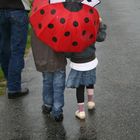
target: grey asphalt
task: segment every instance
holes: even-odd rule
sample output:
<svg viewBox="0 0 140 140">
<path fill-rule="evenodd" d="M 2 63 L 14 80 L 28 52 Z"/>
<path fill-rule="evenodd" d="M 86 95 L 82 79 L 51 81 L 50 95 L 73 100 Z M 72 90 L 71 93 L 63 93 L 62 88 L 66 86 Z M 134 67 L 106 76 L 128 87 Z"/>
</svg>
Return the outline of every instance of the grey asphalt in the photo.
<svg viewBox="0 0 140 140">
<path fill-rule="evenodd" d="M 140 140 L 140 21 L 139 17 L 140 11 L 140 0 L 103 0 L 99 8 L 104 21 L 108 25 L 107 36 L 105 43 L 97 43 L 97 57 L 99 61 L 99 64 L 97 68 L 97 82 L 95 88 L 95 94 L 96 110 L 92 112 L 88 112 L 86 106 L 85 106 L 87 117 L 85 121 L 81 121 L 75 118 L 74 113 L 77 107 L 76 105 L 75 90 L 71 89 L 65 89 L 65 96 L 64 119 L 62 123 L 56 123 L 49 118 L 42 114 L 41 110 L 42 100 L 42 80 L 41 73 L 37 72 L 35 68 L 32 56 L 32 51 L 26 59 L 25 69 L 23 71 L 23 85 L 28 86 L 30 90 L 30 94 L 22 98 L 14 100 L 8 100 L 6 95 L 0 97 L 0 140 Z M 69 71 L 69 67 L 67 67 L 67 75 Z"/>
</svg>

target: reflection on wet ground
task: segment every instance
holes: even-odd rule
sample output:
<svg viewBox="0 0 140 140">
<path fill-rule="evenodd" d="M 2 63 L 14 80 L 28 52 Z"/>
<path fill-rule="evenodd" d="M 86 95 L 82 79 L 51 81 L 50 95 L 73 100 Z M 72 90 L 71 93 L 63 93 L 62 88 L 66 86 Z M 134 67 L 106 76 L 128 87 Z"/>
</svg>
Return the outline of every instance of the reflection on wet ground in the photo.
<svg viewBox="0 0 140 140">
<path fill-rule="evenodd" d="M 44 120 L 45 124 L 46 128 L 45 126 L 46 132 L 46 140 L 65 140 L 66 138 L 66 131 L 64 127 L 62 122 L 56 122 L 49 116 L 44 116 Z"/>
<path fill-rule="evenodd" d="M 3 110 L 0 110 L 1 117 L 0 124 L 1 127 L 0 132 L 0 139 L 7 140 L 95 140 L 97 139 L 96 128 L 94 124 L 92 119 L 95 114 L 95 112 L 87 112 L 88 119 L 84 120 L 80 120 L 76 118 L 75 117 L 73 113 L 74 109 L 71 108 L 71 112 L 64 114 L 64 121 L 60 122 L 56 122 L 48 115 L 42 113 L 40 103 L 38 97 L 38 101 L 33 103 L 27 103 L 30 99 L 26 97 L 15 100 L 7 100 L 7 97 L 3 97 L 3 103 L 1 107 L 3 107 Z"/>
</svg>

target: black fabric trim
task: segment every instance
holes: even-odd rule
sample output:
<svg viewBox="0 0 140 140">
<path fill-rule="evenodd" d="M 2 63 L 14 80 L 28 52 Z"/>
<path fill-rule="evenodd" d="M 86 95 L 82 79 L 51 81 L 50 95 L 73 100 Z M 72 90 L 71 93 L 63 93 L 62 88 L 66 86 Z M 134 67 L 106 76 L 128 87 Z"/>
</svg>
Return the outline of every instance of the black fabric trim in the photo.
<svg viewBox="0 0 140 140">
<path fill-rule="evenodd" d="M 81 10 L 83 6 L 83 4 L 79 2 L 63 2 L 64 8 L 65 8 L 70 11 L 73 12 L 77 12 Z"/>
<path fill-rule="evenodd" d="M 75 63 L 84 63 L 94 60 L 96 58 L 95 53 L 90 56 L 85 58 L 71 58 L 71 61 Z"/>
</svg>

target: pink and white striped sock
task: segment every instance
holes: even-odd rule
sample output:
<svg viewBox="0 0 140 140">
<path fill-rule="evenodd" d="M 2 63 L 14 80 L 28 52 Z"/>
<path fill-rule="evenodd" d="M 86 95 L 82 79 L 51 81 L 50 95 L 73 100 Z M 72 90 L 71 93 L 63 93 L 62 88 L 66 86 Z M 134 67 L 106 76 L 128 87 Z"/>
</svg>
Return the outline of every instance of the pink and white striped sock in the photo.
<svg viewBox="0 0 140 140">
<path fill-rule="evenodd" d="M 83 112 L 84 110 L 84 103 L 78 103 L 78 108 L 79 112 Z"/>
<path fill-rule="evenodd" d="M 94 89 L 87 89 L 88 102 L 91 101 L 93 101 Z"/>
</svg>

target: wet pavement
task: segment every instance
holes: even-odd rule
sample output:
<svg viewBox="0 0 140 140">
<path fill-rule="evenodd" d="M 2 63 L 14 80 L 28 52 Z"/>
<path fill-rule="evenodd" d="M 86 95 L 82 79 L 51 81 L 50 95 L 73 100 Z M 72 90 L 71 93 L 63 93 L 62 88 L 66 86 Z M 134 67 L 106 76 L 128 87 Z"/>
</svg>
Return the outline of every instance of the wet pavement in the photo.
<svg viewBox="0 0 140 140">
<path fill-rule="evenodd" d="M 99 8 L 104 21 L 108 25 L 107 40 L 103 43 L 97 43 L 97 56 L 99 60 L 99 64 L 97 68 L 97 83 L 95 87 L 95 94 L 96 110 L 92 112 L 88 112 L 86 107 L 87 117 L 85 121 L 81 121 L 75 118 L 74 113 L 77 107 L 76 105 L 75 90 L 71 89 L 66 89 L 65 96 L 64 119 L 62 123 L 58 123 L 41 113 L 42 97 L 42 80 L 41 73 L 36 71 L 31 52 L 26 59 L 26 66 L 23 72 L 23 85 L 28 86 L 30 90 L 30 94 L 22 98 L 14 100 L 8 100 L 6 95 L 0 97 L 0 140 L 140 140 L 140 69 L 140 21 L 139 17 L 140 9 L 140 1 L 138 0 L 133 1 L 129 0 L 104 0 Z M 69 67 L 67 67 L 67 74 L 69 71 Z"/>
</svg>

